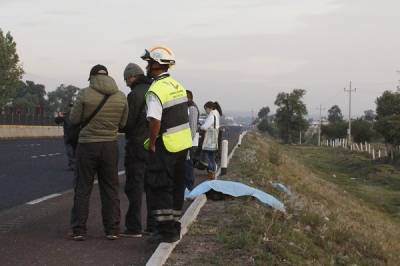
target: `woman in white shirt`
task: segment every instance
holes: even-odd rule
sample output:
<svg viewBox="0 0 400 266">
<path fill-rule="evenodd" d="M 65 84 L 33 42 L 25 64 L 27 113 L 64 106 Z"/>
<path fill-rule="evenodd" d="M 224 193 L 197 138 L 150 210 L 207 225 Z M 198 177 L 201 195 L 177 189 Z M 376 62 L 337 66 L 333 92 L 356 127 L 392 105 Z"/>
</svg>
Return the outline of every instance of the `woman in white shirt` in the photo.
<svg viewBox="0 0 400 266">
<path fill-rule="evenodd" d="M 208 115 L 204 123 L 200 128 L 201 130 L 205 131 L 205 135 L 202 148 L 204 154 L 207 161 L 208 166 L 207 171 L 208 169 L 208 179 L 215 179 L 215 175 L 217 170 L 216 160 L 216 156 L 218 149 L 218 136 L 220 124 L 220 116 L 222 116 L 222 110 L 218 102 L 214 102 L 208 101 L 204 106 L 205 111 Z"/>
</svg>

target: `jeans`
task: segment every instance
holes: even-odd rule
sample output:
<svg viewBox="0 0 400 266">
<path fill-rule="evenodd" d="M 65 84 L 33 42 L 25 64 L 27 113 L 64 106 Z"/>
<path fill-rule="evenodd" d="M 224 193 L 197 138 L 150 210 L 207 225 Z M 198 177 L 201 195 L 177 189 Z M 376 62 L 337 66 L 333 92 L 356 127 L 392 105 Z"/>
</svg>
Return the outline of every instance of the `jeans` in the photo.
<svg viewBox="0 0 400 266">
<path fill-rule="evenodd" d="M 216 155 L 217 151 L 209 151 L 205 150 L 202 152 L 204 152 L 206 156 L 205 157 L 207 158 L 208 168 L 207 167 L 208 172 L 212 173 L 216 173 L 217 169 L 216 160 Z"/>
</svg>

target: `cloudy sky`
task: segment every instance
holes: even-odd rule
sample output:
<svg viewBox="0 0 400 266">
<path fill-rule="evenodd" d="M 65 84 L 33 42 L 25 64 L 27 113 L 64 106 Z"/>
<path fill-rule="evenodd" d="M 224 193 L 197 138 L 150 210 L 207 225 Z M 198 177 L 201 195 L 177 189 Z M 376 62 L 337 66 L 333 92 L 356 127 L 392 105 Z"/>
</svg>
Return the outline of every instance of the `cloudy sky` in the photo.
<svg viewBox="0 0 400 266">
<path fill-rule="evenodd" d="M 188 89 L 192 89 L 200 106 L 207 100 L 219 100 L 225 110 L 245 112 L 256 111 L 261 107 L 267 105 L 275 109 L 273 105 L 277 93 L 295 88 L 307 89 L 306 101 L 310 114 L 315 115 L 320 104 L 327 109 L 336 103 L 347 113 L 347 98 L 343 90 L 351 79 L 357 90 L 353 99 L 353 109 L 358 115 L 367 109 L 375 109 L 374 99 L 386 89 L 395 90 L 400 76 L 395 70 L 400 70 L 400 1 L 394 0 L 204 0 L 137 1 L 133 0 L 96 1 L 59 0 L 0 0 L 0 27 L 5 31 L 11 31 L 17 42 L 17 48 L 26 72 L 25 78 L 45 84 L 48 90 L 52 90 L 62 83 L 83 87 L 87 85 L 87 76 L 92 65 L 99 63 L 106 65 L 124 92 L 129 92 L 123 83 L 122 72 L 128 61 L 146 65 L 139 58 L 145 48 L 161 44 L 174 49 L 178 63 L 171 73 Z"/>
</svg>

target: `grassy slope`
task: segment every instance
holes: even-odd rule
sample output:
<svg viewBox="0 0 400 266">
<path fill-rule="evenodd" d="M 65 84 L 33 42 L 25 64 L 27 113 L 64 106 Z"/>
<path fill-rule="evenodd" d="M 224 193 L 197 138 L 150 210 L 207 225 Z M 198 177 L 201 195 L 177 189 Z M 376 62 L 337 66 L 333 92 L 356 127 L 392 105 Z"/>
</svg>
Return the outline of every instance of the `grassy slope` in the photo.
<svg viewBox="0 0 400 266">
<path fill-rule="evenodd" d="M 350 157 L 335 156 L 346 163 L 355 165 L 350 169 L 331 159 L 330 150 L 316 151 L 312 148 L 292 146 L 282 146 L 256 133 L 251 133 L 247 137 L 233 159 L 227 179 L 240 181 L 256 187 L 275 195 L 284 201 L 289 211 L 285 215 L 272 211 L 254 200 L 245 199 L 221 202 L 209 202 L 201 214 L 199 220 L 191 229 L 188 235 L 178 247 L 167 265 L 326 265 L 397 265 L 400 260 L 400 232 L 394 204 L 389 200 L 388 207 L 373 203 L 375 197 L 370 197 L 367 189 L 358 190 L 352 183 L 358 181 L 349 178 L 351 175 L 361 179 L 364 175 L 372 177 L 366 169 Z M 385 197 L 392 192 L 397 194 L 395 185 L 386 185 L 384 180 L 379 181 L 369 178 L 363 186 L 385 191 Z M 271 187 L 269 181 L 279 181 L 289 186 L 294 195 L 289 197 Z M 392 178 L 396 184 L 398 172 L 393 172 Z M 330 183 L 332 172 L 337 176 Z"/>
<path fill-rule="evenodd" d="M 321 148 L 310 146 L 284 146 L 284 150 L 293 158 L 297 159 L 309 168 L 320 177 L 332 182 L 343 188 L 347 191 L 360 198 L 371 206 L 379 209 L 400 221 L 400 171 L 391 165 L 372 161 L 364 154 L 362 154 L 341 149 L 335 149 L 323 147 Z"/>
</svg>

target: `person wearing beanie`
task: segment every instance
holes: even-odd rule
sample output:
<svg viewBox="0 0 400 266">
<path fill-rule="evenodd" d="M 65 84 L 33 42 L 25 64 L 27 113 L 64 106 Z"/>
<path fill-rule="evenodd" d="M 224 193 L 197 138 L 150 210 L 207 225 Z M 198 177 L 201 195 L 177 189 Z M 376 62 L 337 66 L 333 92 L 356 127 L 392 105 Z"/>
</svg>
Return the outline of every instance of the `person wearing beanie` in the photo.
<svg viewBox="0 0 400 266">
<path fill-rule="evenodd" d="M 78 142 L 76 150 L 76 169 L 74 189 L 74 200 L 71 215 L 72 239 L 78 241 L 85 240 L 87 228 L 86 226 L 89 210 L 89 201 L 96 173 L 98 178 L 102 205 L 102 212 L 104 229 L 107 239 L 113 240 L 119 238 L 120 214 L 119 185 L 118 170 L 118 133 L 119 129 L 124 128 L 128 117 L 128 104 L 125 95 L 118 88 L 113 78 L 108 75 L 108 71 L 106 67 L 102 65 L 96 65 L 91 69 L 89 77 L 89 87 L 81 90 L 73 107 L 70 114 L 70 123 L 81 128 L 79 134 Z"/>
<path fill-rule="evenodd" d="M 126 177 L 125 192 L 129 202 L 129 206 L 125 218 L 125 231 L 120 235 L 127 237 L 141 237 L 143 228 L 142 223 L 142 197 L 144 190 L 144 179 L 148 153 L 144 148 L 143 144 L 148 134 L 148 124 L 146 116 L 145 103 L 145 96 L 152 82 L 152 80 L 144 75 L 143 71 L 137 64 L 129 63 L 126 67 L 123 74 L 126 85 L 131 88 L 131 92 L 127 96 L 129 108 L 129 112 L 127 124 L 124 130 L 126 138 L 125 155 L 125 163 Z M 151 232 L 154 226 L 150 214 L 148 210 L 147 224 L 147 231 Z M 149 210 L 151 204 L 147 201 L 147 206 Z"/>
</svg>

